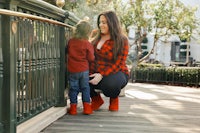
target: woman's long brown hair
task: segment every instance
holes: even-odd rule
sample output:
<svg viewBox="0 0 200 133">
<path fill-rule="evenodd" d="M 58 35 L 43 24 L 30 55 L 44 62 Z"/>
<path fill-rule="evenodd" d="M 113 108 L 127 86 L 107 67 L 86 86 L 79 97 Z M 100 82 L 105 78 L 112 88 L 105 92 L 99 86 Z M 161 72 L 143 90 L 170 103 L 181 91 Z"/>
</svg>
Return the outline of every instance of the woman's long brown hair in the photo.
<svg viewBox="0 0 200 133">
<path fill-rule="evenodd" d="M 100 16 L 102 16 L 102 15 L 106 17 L 107 23 L 108 25 L 111 38 L 114 42 L 113 55 L 114 53 L 114 61 L 116 60 L 118 55 L 122 52 L 124 44 L 124 41 L 126 37 L 123 33 L 122 30 L 120 22 L 115 12 L 111 11 L 108 11 L 104 12 L 98 15 L 97 21 L 97 25 L 100 30 L 99 23 L 100 25 Z M 100 33 L 95 40 L 97 40 L 93 42 L 95 42 L 100 39 Z"/>
</svg>

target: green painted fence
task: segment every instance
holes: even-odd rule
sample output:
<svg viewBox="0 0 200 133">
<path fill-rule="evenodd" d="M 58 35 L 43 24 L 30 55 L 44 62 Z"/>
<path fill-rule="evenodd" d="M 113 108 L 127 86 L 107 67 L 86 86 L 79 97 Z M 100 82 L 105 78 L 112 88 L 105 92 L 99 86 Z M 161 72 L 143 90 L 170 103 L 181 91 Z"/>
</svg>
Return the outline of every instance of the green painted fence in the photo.
<svg viewBox="0 0 200 133">
<path fill-rule="evenodd" d="M 75 16 L 73 16 L 70 12 L 66 11 L 40 0 L 10 0 L 4 1 L 0 0 L 0 5 L 0 77 L 0 133 L 15 133 L 17 125 L 31 118 L 53 106 L 66 106 L 66 101 L 64 97 L 65 83 L 65 45 L 72 33 L 72 27 L 80 20 Z"/>
</svg>

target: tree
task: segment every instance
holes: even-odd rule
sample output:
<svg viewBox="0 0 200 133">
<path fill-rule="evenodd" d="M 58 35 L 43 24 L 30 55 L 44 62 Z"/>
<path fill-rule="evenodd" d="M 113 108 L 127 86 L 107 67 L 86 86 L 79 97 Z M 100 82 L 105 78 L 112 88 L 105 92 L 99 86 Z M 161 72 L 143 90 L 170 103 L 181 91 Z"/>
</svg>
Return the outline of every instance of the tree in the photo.
<svg viewBox="0 0 200 133">
<path fill-rule="evenodd" d="M 136 27 L 135 35 L 136 34 L 134 39 L 135 41 L 134 43 L 137 45 L 138 49 L 138 56 L 141 56 L 142 52 L 141 44 L 144 39 L 145 39 L 147 34 L 146 33 L 146 28 L 147 28 L 149 24 L 149 20 L 145 15 L 145 14 L 147 11 L 145 6 L 144 6 L 147 1 L 143 0 L 135 0 L 137 1 L 130 0 L 129 4 L 123 4 L 122 0 L 118 0 L 117 2 L 114 2 L 114 8 L 118 13 L 120 17 L 121 22 L 125 25 L 126 30 L 128 33 L 128 27 L 132 25 L 134 25 L 134 27 Z M 122 4 L 117 4 L 120 3 Z"/>
<path fill-rule="evenodd" d="M 101 12 L 107 10 L 115 10 L 119 17 L 127 32 L 128 32 L 128 27 L 132 25 L 136 26 L 136 35 L 135 42 L 138 47 L 139 56 L 142 51 L 141 45 L 148 33 L 152 33 L 154 39 L 153 46 L 149 52 L 142 58 L 140 58 L 139 62 L 146 60 L 154 51 L 157 44 L 158 40 L 164 39 L 165 41 L 170 37 L 174 35 L 179 36 L 181 40 L 185 40 L 189 41 L 199 25 L 199 21 L 195 18 L 195 12 L 198 8 L 186 6 L 178 0 L 131 0 L 127 4 L 122 0 L 114 0 L 116 1 L 108 0 L 85 0 L 87 1 L 79 0 L 66 0 L 66 3 L 64 9 L 73 11 L 75 15 L 82 19 L 87 16 L 92 20 L 90 20 L 94 27 L 96 26 L 96 16 Z"/>
<path fill-rule="evenodd" d="M 197 8 L 186 7 L 185 5 L 178 0 L 159 0 L 156 2 L 148 5 L 149 9 L 147 13 L 148 16 L 151 16 L 148 21 L 150 22 L 147 26 L 148 31 L 153 33 L 154 39 L 153 46 L 152 48 L 146 56 L 140 60 L 140 62 L 146 59 L 153 52 L 158 40 L 163 38 L 166 40 L 170 37 L 176 35 L 180 37 L 181 40 L 184 36 L 184 39 L 189 40 L 191 39 L 192 34 L 197 27 L 198 26 L 198 22 L 195 16 L 195 12 Z"/>
<path fill-rule="evenodd" d="M 186 7 L 185 5 L 178 0 L 158 0 L 151 2 L 153 1 L 143 0 L 135 0 L 133 3 L 133 0 L 130 0 L 130 6 L 126 8 L 127 13 L 122 12 L 121 17 L 121 19 L 126 25 L 127 28 L 130 23 L 132 18 L 132 25 L 133 25 L 138 28 L 137 29 L 135 41 L 135 43 L 137 43 L 139 50 L 140 53 L 141 51 L 141 45 L 142 41 L 146 35 L 145 30 L 149 33 L 153 33 L 153 46 L 146 56 L 145 56 L 138 61 L 141 62 L 148 58 L 153 52 L 157 43 L 159 39 L 163 39 L 163 37 L 166 41 L 170 36 L 176 35 L 180 37 L 180 39 L 185 39 L 189 41 L 191 38 L 193 33 L 198 26 L 199 24 L 195 16 L 195 12 L 197 8 Z"/>
<path fill-rule="evenodd" d="M 86 16 L 90 18 L 90 22 L 92 23 L 93 27 L 96 27 L 97 21 L 96 23 L 97 19 L 97 15 L 103 11 L 109 10 L 112 9 L 112 2 L 108 0 L 86 0 L 86 2 L 81 0 L 77 2 L 79 6 L 73 11 L 75 15 L 79 16 L 81 18 L 87 17 Z"/>
</svg>

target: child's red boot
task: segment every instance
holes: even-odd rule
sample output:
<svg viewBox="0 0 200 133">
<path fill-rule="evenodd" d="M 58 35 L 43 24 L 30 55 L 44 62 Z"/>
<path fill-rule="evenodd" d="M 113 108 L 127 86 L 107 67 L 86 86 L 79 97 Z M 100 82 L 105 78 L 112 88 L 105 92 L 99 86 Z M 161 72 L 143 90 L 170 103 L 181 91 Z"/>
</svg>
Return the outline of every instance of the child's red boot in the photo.
<svg viewBox="0 0 200 133">
<path fill-rule="evenodd" d="M 67 112 L 71 115 L 76 115 L 77 113 L 77 104 L 70 104 L 70 107 L 68 111 Z"/>
<path fill-rule="evenodd" d="M 93 111 L 90 103 L 84 102 L 83 103 L 83 114 L 89 115 L 93 113 Z"/>
</svg>

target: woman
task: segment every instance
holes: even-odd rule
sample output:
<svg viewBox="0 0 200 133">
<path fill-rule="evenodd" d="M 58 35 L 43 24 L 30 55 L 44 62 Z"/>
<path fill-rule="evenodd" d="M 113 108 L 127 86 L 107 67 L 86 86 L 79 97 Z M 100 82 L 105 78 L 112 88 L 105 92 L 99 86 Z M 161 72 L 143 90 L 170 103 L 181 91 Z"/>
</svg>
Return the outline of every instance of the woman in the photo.
<svg viewBox="0 0 200 133">
<path fill-rule="evenodd" d="M 128 82 L 129 76 L 128 68 L 127 68 L 126 64 L 126 60 L 128 53 L 129 46 L 127 37 L 122 33 L 122 29 L 119 21 L 116 14 L 112 11 L 107 11 L 102 13 L 98 16 L 97 23 L 98 28 L 99 32 L 92 42 L 94 46 L 95 60 L 90 66 L 90 76 L 91 80 L 88 82 L 90 82 L 92 105 L 92 109 L 97 111 L 104 102 L 99 93 L 95 92 L 95 88 L 101 90 L 104 95 L 108 97 L 110 97 L 110 101 L 109 110 L 112 111 L 118 111 L 119 107 L 118 108 L 119 102 L 118 97 L 122 88 L 125 87 Z"/>
</svg>

